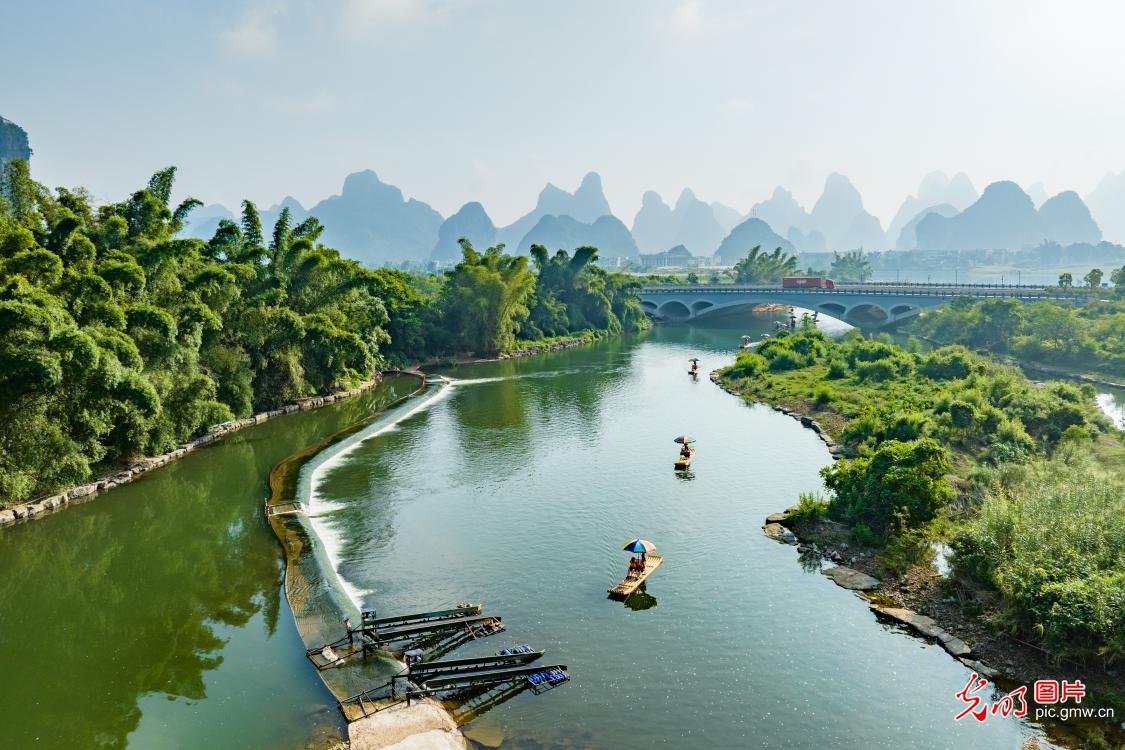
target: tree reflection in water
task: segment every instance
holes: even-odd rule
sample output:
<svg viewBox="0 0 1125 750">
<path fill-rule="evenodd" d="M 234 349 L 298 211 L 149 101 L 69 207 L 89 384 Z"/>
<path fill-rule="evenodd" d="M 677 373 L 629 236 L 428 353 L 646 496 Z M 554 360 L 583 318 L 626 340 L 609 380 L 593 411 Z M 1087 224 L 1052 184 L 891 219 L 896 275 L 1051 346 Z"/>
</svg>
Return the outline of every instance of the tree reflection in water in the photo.
<svg viewBox="0 0 1125 750">
<path fill-rule="evenodd" d="M 276 462 L 319 437 L 363 416 L 401 387 L 391 384 L 340 405 L 269 421 L 183 459 L 87 504 L 0 533 L 0 675 L 0 705 L 26 708 L 6 711 L 0 726 L 0 747 L 122 748 L 142 720 L 138 700 L 152 693 L 201 702 L 207 698 L 205 674 L 223 664 L 227 634 L 261 614 L 265 639 L 274 636 L 282 612 L 280 547 L 261 515 L 268 471 Z M 238 721 L 238 705 L 231 705 L 232 724 Z M 194 744 L 189 737 L 180 737 L 187 747 Z"/>
</svg>

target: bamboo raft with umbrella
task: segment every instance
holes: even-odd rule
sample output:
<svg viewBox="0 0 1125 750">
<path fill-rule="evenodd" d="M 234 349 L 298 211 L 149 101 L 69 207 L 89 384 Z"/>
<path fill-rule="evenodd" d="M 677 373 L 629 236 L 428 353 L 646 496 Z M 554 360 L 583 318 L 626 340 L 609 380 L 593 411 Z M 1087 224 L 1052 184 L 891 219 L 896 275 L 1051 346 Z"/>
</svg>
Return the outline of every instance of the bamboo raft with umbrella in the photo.
<svg viewBox="0 0 1125 750">
<path fill-rule="evenodd" d="M 625 599 L 640 587 L 651 573 L 663 563 L 663 557 L 649 553 L 655 550 L 655 545 L 651 541 L 640 539 L 634 539 L 623 546 L 624 551 L 640 553 L 643 567 L 636 570 L 631 570 L 628 576 L 620 581 L 620 583 L 608 590 L 609 598 L 616 599 Z"/>
<path fill-rule="evenodd" d="M 688 449 L 686 457 L 682 451 L 674 462 L 674 469 L 677 471 L 683 471 L 689 468 L 696 451 L 690 444 L 694 442 L 693 438 L 686 436 L 679 436 L 674 439 L 675 443 L 685 446 Z"/>
</svg>

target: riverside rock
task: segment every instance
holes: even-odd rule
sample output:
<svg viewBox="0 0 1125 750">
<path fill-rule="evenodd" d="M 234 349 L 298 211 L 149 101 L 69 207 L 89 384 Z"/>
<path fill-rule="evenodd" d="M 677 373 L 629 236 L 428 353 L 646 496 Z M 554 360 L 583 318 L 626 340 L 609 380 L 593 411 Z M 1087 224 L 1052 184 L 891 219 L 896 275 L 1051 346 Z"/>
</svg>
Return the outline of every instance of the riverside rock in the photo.
<svg viewBox="0 0 1125 750">
<path fill-rule="evenodd" d="M 962 640 L 954 636 L 938 626 L 936 622 L 931 618 L 908 609 L 873 605 L 873 609 L 879 614 L 908 626 L 925 636 L 935 639 L 952 655 L 958 658 L 968 656 L 971 652 L 971 648 Z"/>
<path fill-rule="evenodd" d="M 879 580 L 861 572 L 848 567 L 838 566 L 822 571 L 835 583 L 845 589 L 856 591 L 868 591 L 876 588 L 881 584 Z M 839 557 L 837 552 L 832 559 Z"/>
<path fill-rule="evenodd" d="M 762 527 L 766 536 L 776 541 L 786 544 L 796 545 L 798 542 L 796 535 L 791 531 L 778 523 L 767 523 Z"/>
</svg>

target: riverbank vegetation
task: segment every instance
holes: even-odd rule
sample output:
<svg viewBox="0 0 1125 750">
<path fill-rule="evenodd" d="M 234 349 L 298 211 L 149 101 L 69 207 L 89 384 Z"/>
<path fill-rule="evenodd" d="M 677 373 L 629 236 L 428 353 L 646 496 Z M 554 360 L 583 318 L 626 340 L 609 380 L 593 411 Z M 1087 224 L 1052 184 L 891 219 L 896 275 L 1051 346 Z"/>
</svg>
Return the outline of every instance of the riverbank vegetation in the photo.
<svg viewBox="0 0 1125 750">
<path fill-rule="evenodd" d="M 1028 303 L 1013 299 L 987 299 L 957 298 L 949 305 L 926 312 L 910 325 L 910 331 L 941 343 L 955 343 L 1000 354 L 1006 354 L 1028 363 L 1048 365 L 1125 377 L 1125 269 L 1118 269 L 1113 277 L 1118 281 L 1111 300 L 1092 299 L 1081 307 L 1050 301 Z"/>
<path fill-rule="evenodd" d="M 171 204 L 175 168 L 163 169 L 124 201 L 98 206 L 84 189 L 48 189 L 32 180 L 25 161 L 11 161 L 0 178 L 0 423 L 0 507 L 53 491 L 139 456 L 163 453 L 216 424 L 362 381 L 388 362 L 399 364 L 467 352 L 493 356 L 547 337 L 640 330 L 647 322 L 635 293 L 639 282 L 598 269 L 593 247 L 548 255 L 546 248 L 533 248 L 533 260 L 505 255 L 502 246 L 479 251 L 463 241 L 463 261 L 446 274 L 414 276 L 397 271 L 366 269 L 318 241 L 324 229 L 315 217 L 296 224 L 284 210 L 272 228 L 264 227 L 254 204 L 245 200 L 240 222 L 222 220 L 211 240 L 180 238 L 179 231 L 199 200 Z"/>
<path fill-rule="evenodd" d="M 1125 452 L 1120 435 L 1095 408 L 1093 387 L 1064 382 L 1032 383 L 1017 370 L 954 345 L 919 354 L 885 340 L 869 340 L 854 332 L 836 342 L 812 327 L 766 340 L 755 353 L 743 353 L 722 375 L 728 386 L 747 397 L 813 416 L 850 457 L 822 471 L 831 495 L 826 515 L 849 530 L 853 542 L 878 549 L 883 565 L 895 574 L 932 556 L 931 541 L 940 539 L 951 543 L 958 579 L 968 593 L 963 600 L 999 628 L 1036 642 L 1057 656 L 1125 659 Z"/>
</svg>

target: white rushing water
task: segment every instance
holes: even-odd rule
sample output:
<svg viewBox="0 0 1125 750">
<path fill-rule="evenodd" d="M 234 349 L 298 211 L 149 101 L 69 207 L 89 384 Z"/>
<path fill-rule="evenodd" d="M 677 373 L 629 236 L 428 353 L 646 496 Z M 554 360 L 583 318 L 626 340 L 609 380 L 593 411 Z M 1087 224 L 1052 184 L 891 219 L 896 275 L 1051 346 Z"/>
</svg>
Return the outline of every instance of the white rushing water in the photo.
<svg viewBox="0 0 1125 750">
<path fill-rule="evenodd" d="M 373 592 L 355 585 L 340 572 L 341 551 L 343 543 L 342 532 L 332 515 L 342 507 L 325 499 L 318 491 L 328 471 L 342 464 L 347 456 L 369 439 L 396 429 L 401 422 L 429 408 L 447 396 L 458 380 L 445 383 L 430 384 L 431 390 L 419 399 L 410 401 L 402 407 L 392 411 L 367 427 L 324 451 L 302 469 L 297 491 L 297 498 L 305 508 L 310 526 L 319 540 L 340 588 L 355 607 L 361 610 L 363 598 Z"/>
</svg>

